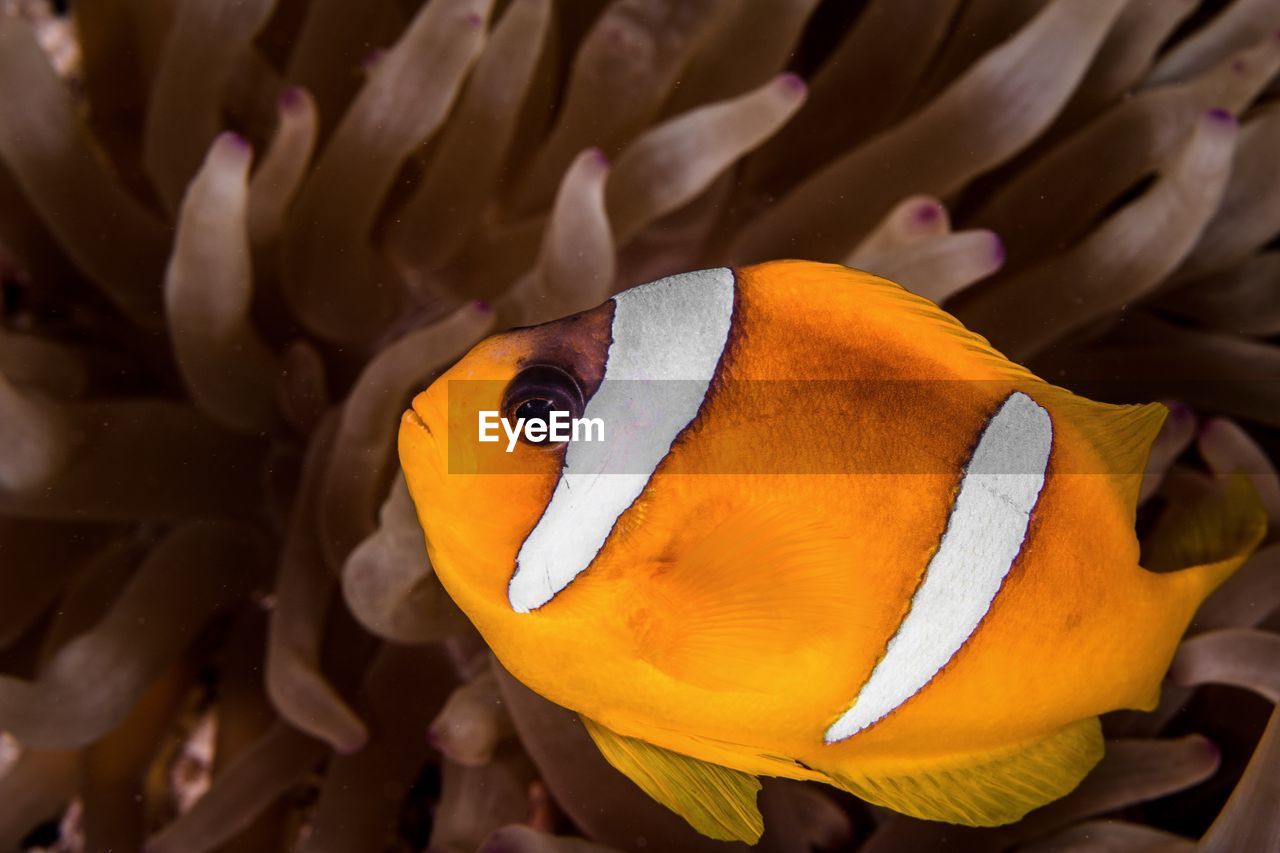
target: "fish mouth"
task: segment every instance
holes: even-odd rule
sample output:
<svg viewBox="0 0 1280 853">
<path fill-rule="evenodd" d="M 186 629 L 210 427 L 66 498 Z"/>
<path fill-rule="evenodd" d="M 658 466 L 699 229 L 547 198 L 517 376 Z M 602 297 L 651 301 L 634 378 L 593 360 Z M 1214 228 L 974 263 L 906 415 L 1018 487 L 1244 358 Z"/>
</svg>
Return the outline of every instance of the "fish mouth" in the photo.
<svg viewBox="0 0 1280 853">
<path fill-rule="evenodd" d="M 416 426 L 424 430 L 429 435 L 435 436 L 430 427 L 418 412 L 413 408 L 407 409 L 402 417 L 402 423 Z"/>
<path fill-rule="evenodd" d="M 403 412 L 400 424 L 399 453 L 401 466 L 406 469 L 411 466 L 422 466 L 421 471 L 432 472 L 432 476 L 438 476 L 445 467 L 441 458 L 442 453 L 441 442 L 433 430 L 428 419 L 414 405 Z"/>
</svg>

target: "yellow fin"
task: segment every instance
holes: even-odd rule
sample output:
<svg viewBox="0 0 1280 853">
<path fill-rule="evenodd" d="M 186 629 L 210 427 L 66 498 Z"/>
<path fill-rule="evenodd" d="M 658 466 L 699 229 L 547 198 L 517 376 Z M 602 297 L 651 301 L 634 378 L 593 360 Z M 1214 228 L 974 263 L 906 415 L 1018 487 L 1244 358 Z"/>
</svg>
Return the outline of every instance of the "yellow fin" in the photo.
<svg viewBox="0 0 1280 853">
<path fill-rule="evenodd" d="M 1236 570 L 1261 542 L 1266 533 L 1267 515 L 1252 484 L 1244 474 L 1238 472 L 1214 484 L 1214 488 L 1190 500 L 1182 500 L 1166 511 L 1144 545 L 1143 563 L 1146 567 L 1158 571 L 1182 570 L 1170 577 L 1187 586 L 1196 604 Z"/>
<path fill-rule="evenodd" d="M 763 820 L 756 804 L 756 796 L 761 786 L 756 777 L 669 751 L 642 740 L 621 736 L 584 716 L 585 727 L 608 762 L 635 783 L 652 798 L 678 814 L 699 832 L 714 839 L 729 841 L 736 840 L 754 845 L 763 832 Z"/>
<path fill-rule="evenodd" d="M 674 560 L 654 569 L 645 599 L 637 604 L 632 625 L 637 655 L 676 680 L 714 690 L 754 691 L 767 689 L 784 672 L 797 665 L 794 655 L 815 634 L 834 637 L 852 616 L 849 543 L 802 509 L 762 502 L 749 503 L 672 547 Z"/>
<path fill-rule="evenodd" d="M 829 774 L 836 785 L 865 800 L 917 818 L 974 826 L 995 826 L 1014 822 L 1031 810 L 1061 797 L 1072 791 L 1103 756 L 1104 747 L 1098 718 L 1092 717 L 1071 724 L 1031 744 L 1001 753 L 973 755 L 968 761 L 953 765 L 946 764 L 917 773 L 896 773 L 881 775 L 853 772 Z"/>
<path fill-rule="evenodd" d="M 1129 522 L 1133 523 L 1150 449 L 1168 414 L 1167 407 L 1159 403 L 1135 405 L 1116 405 L 1100 403 L 1076 395 L 1057 386 L 1047 385 L 1048 392 L 1037 394 L 1039 401 L 1072 423 L 1096 451 L 1105 467 L 1103 472 L 1111 476 L 1130 515 Z"/>
<path fill-rule="evenodd" d="M 855 286 L 863 288 L 868 297 L 902 314 L 901 325 L 909 324 L 920 330 L 919 340 L 940 335 L 941 341 L 934 345 L 941 359 L 966 378 L 989 376 L 1004 381 L 1025 392 L 1055 415 L 1071 422 L 1096 451 L 1103 466 L 1102 473 L 1112 476 L 1125 507 L 1135 514 L 1138 494 L 1150 448 L 1168 412 L 1163 404 L 1119 405 L 1096 402 L 1045 381 L 1001 353 L 984 337 L 966 328 L 958 319 L 930 300 L 909 291 L 893 281 L 830 263 L 826 271 L 845 277 Z M 771 263 L 819 266 L 808 262 L 779 261 Z M 940 345 L 952 350 L 950 354 L 939 351 Z M 979 368 L 976 375 L 970 367 Z"/>
</svg>

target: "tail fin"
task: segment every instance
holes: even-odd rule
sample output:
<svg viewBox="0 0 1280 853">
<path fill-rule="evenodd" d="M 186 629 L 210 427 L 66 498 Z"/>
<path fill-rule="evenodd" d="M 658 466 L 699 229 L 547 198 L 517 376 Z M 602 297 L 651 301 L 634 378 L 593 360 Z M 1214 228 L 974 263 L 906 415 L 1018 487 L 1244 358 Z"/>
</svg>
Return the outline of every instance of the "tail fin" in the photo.
<svg viewBox="0 0 1280 853">
<path fill-rule="evenodd" d="M 1168 577 L 1180 587 L 1181 598 L 1189 604 L 1191 612 L 1248 558 L 1266 535 L 1267 517 L 1252 484 L 1243 473 L 1237 472 L 1196 498 L 1183 502 L 1167 511 L 1148 541 L 1143 563 L 1154 571 L 1175 572 Z"/>
</svg>

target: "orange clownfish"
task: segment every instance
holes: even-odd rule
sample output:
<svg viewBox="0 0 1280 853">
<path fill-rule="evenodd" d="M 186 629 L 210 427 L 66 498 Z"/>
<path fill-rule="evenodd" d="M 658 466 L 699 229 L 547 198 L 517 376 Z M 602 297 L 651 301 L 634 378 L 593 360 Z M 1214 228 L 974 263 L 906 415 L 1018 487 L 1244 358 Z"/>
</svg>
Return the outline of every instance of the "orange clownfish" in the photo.
<svg viewBox="0 0 1280 853">
<path fill-rule="evenodd" d="M 886 280 L 835 265 L 785 261 L 678 275 L 627 290 L 591 311 L 485 339 L 416 399 L 402 420 L 398 450 L 438 577 L 508 670 L 537 693 L 578 713 L 609 763 L 708 836 L 755 842 L 763 828 L 755 802 L 759 775 L 821 781 L 908 815 L 971 825 L 1003 824 L 1072 790 L 1104 753 L 1097 715 L 1112 709 L 1152 709 L 1177 642 L 1202 599 L 1238 567 L 1264 535 L 1263 513 L 1242 477 L 1187 517 L 1176 571 L 1152 572 L 1140 566 L 1134 511 L 1146 455 L 1167 411 L 1161 405 L 1111 406 L 1080 399 L 1008 361 L 939 308 Z"/>
</svg>

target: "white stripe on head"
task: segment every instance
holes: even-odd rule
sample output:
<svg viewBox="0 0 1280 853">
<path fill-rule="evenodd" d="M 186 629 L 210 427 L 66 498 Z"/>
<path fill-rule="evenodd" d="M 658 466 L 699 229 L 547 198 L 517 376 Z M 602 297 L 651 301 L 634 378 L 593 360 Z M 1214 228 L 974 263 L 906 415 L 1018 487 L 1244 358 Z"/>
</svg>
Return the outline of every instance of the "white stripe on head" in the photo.
<svg viewBox="0 0 1280 853">
<path fill-rule="evenodd" d="M 680 432 L 696 417 L 728 339 L 734 304 L 734 275 L 729 269 L 721 268 L 672 276 L 616 295 L 611 338 L 602 383 L 585 407 L 583 418 L 599 418 L 605 423 L 605 441 L 569 442 L 562 473 L 544 513 L 521 546 L 507 593 L 513 610 L 522 614 L 546 604 L 592 563 L 619 518 L 640 495 Z"/>
<path fill-rule="evenodd" d="M 1047 411 L 1022 392 L 1014 392 L 988 422 L 966 469 L 938 549 L 928 564 L 905 617 L 850 708 L 824 733 L 827 744 L 839 742 L 874 724 L 915 695 L 953 658 L 985 617 L 1023 545 L 1031 514 L 1042 489 L 1052 443 L 1052 423 Z"/>
</svg>

